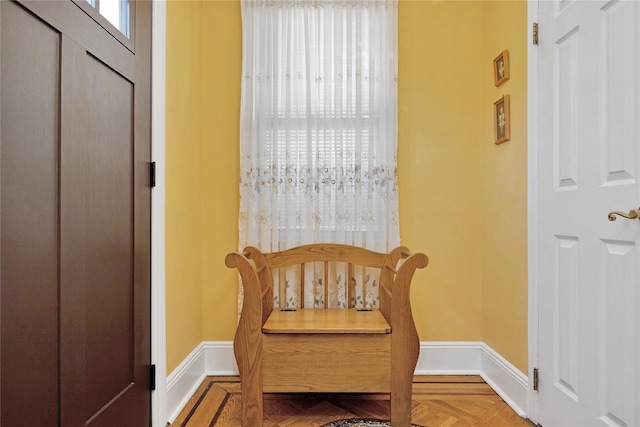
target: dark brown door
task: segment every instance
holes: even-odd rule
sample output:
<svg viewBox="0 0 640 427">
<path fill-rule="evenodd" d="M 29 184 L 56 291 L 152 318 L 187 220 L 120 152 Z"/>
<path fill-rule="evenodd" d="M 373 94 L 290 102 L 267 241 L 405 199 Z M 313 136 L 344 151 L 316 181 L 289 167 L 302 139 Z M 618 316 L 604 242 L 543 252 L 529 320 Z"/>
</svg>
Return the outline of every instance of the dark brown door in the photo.
<svg viewBox="0 0 640 427">
<path fill-rule="evenodd" d="M 121 22 L 126 36 L 84 0 L 0 2 L 0 213 L 0 329 L 0 425 L 5 426 L 150 426 L 149 366 L 150 362 L 150 78 L 151 2 L 132 2 Z"/>
</svg>

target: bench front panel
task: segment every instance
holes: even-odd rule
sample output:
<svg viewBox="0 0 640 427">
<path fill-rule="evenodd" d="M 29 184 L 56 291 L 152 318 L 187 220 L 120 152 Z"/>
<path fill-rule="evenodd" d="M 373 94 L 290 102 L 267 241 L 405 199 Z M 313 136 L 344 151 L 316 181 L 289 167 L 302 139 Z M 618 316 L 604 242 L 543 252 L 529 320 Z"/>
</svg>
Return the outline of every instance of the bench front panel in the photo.
<svg viewBox="0 0 640 427">
<path fill-rule="evenodd" d="M 323 334 L 263 334 L 263 386 L 265 392 L 371 392 L 386 393 L 390 392 L 390 334 Z"/>
</svg>

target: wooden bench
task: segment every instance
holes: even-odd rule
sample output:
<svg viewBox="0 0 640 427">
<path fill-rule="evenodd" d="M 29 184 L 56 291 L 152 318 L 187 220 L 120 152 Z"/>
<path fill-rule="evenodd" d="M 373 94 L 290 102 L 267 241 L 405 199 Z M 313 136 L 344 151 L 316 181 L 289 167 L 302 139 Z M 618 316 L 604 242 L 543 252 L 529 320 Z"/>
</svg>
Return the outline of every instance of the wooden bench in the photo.
<svg viewBox="0 0 640 427">
<path fill-rule="evenodd" d="M 407 248 L 399 247 L 386 254 L 346 245 L 328 244 L 312 244 L 274 253 L 264 253 L 253 247 L 246 248 L 243 253 L 229 253 L 226 258 L 226 266 L 239 269 L 244 289 L 243 306 L 234 341 L 234 351 L 241 378 L 242 425 L 249 427 L 263 425 L 263 392 L 390 393 L 391 407 L 390 419 L 394 427 L 411 426 L 411 390 L 414 371 L 419 352 L 419 341 L 412 316 L 409 298 L 410 283 L 416 268 L 426 268 L 429 259 L 422 253 L 410 254 Z M 335 277 L 349 277 L 349 283 L 342 286 L 342 302 L 332 307 L 330 285 L 340 282 Z M 379 310 L 367 296 L 365 275 L 370 286 L 379 286 Z M 313 274 L 317 298 L 305 303 L 305 274 L 307 287 Z M 376 280 L 369 277 L 373 269 L 379 272 Z M 274 300 L 284 307 L 274 309 Z"/>
</svg>

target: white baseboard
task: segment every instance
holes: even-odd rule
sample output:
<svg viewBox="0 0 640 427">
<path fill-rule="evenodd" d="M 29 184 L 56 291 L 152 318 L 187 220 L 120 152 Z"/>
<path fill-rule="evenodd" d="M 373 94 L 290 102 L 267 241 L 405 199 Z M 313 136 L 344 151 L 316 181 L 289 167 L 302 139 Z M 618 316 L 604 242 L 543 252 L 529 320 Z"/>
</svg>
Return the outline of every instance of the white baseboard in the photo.
<svg viewBox="0 0 640 427">
<path fill-rule="evenodd" d="M 206 375 L 218 376 L 231 375 L 238 375 L 239 373 L 236 363 L 233 351 L 233 344 L 231 341 L 225 342 L 212 341 L 202 342 L 205 352 L 205 371 Z"/>
<path fill-rule="evenodd" d="M 528 382 L 527 376 L 521 372 L 486 344 L 481 342 L 423 342 L 420 346 L 420 354 L 415 372 L 418 375 L 480 375 L 520 417 L 526 417 Z M 204 341 L 167 377 L 166 397 L 167 405 L 166 412 L 169 416 L 169 424 L 174 421 L 207 375 L 239 375 L 235 360 L 232 341 Z"/>
<path fill-rule="evenodd" d="M 501 398 L 521 417 L 526 418 L 528 414 L 527 407 L 529 387 L 529 380 L 527 376 L 487 345 L 483 343 L 481 357 L 480 374 L 487 384 L 492 387 Z"/>
<path fill-rule="evenodd" d="M 420 355 L 414 372 L 418 375 L 480 375 L 491 388 L 521 417 L 527 417 L 528 377 L 487 345 L 482 342 L 422 342 L 420 349 Z"/>
<path fill-rule="evenodd" d="M 168 419 L 167 421 L 170 425 L 176 419 L 180 412 L 186 405 L 206 376 L 204 343 L 200 343 L 172 373 L 167 376 L 166 389 L 166 412 Z"/>
<path fill-rule="evenodd" d="M 420 352 L 415 371 L 415 375 L 480 375 L 480 359 L 483 343 L 479 342 L 422 342 L 420 346 Z"/>
</svg>

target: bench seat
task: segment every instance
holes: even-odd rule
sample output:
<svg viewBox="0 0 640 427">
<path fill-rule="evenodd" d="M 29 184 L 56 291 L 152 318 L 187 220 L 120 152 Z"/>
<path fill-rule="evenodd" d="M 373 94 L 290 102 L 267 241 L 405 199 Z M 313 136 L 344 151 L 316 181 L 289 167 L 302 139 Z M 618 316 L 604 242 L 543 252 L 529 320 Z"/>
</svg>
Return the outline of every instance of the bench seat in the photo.
<svg viewBox="0 0 640 427">
<path fill-rule="evenodd" d="M 391 332 L 391 328 L 379 310 L 368 310 L 332 308 L 330 309 L 308 309 L 286 310 L 273 310 L 262 329 L 265 334 L 292 333 L 299 333 L 310 334 L 314 333 L 325 334 L 351 334 L 355 333 L 366 334 L 387 334 Z"/>
</svg>

